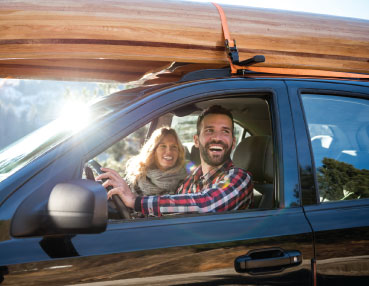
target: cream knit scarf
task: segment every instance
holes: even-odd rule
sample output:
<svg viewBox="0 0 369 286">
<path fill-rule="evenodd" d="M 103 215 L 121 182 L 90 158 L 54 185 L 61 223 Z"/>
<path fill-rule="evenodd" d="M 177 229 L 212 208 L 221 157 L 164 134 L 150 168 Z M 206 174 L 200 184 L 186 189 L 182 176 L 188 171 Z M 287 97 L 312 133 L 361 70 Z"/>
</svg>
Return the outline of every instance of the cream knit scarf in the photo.
<svg viewBox="0 0 369 286">
<path fill-rule="evenodd" d="M 140 195 L 146 195 L 144 196 L 152 195 L 175 194 L 178 187 L 183 180 L 187 175 L 185 168 L 180 169 L 175 171 L 174 170 L 162 171 L 158 169 L 151 169 L 147 170 L 146 177 L 139 179 L 137 184 L 139 189 L 141 189 L 136 192 Z"/>
</svg>

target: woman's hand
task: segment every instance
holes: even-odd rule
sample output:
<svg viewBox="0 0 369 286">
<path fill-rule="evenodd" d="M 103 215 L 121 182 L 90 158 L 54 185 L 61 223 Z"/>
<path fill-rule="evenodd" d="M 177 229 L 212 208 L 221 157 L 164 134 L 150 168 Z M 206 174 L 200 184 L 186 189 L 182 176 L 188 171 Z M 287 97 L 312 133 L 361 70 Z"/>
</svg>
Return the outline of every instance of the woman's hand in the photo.
<svg viewBox="0 0 369 286">
<path fill-rule="evenodd" d="M 104 173 L 96 177 L 95 180 L 101 180 L 106 179 L 106 180 L 102 185 L 106 188 L 111 185 L 112 189 L 108 192 L 108 198 L 111 198 L 114 194 L 118 195 L 126 206 L 130 208 L 134 209 L 134 207 L 136 196 L 130 189 L 129 187 L 123 178 L 121 178 L 119 174 L 114 170 L 107 168 L 101 168 L 101 169 Z"/>
</svg>

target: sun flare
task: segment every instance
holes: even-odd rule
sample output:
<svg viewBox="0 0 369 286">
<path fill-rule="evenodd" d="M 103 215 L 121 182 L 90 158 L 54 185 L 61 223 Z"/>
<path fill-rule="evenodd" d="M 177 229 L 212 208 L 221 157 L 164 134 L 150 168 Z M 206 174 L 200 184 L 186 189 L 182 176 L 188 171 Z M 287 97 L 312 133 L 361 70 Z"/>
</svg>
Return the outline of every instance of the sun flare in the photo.
<svg viewBox="0 0 369 286">
<path fill-rule="evenodd" d="M 81 129 L 85 126 L 87 125 L 90 120 L 90 111 L 87 105 L 82 103 L 83 102 L 70 102 L 63 106 L 61 110 L 59 119 L 64 128 L 70 130 L 77 131 Z"/>
</svg>

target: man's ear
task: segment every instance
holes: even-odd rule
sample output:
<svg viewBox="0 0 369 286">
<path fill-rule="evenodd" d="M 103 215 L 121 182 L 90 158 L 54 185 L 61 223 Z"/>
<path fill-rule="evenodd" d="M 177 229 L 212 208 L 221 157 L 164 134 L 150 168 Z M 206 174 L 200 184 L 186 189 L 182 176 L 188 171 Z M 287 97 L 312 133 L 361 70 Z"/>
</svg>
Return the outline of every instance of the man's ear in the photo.
<svg viewBox="0 0 369 286">
<path fill-rule="evenodd" d="M 194 137 L 194 144 L 196 148 L 199 148 L 199 138 L 197 134 L 195 134 Z"/>
</svg>

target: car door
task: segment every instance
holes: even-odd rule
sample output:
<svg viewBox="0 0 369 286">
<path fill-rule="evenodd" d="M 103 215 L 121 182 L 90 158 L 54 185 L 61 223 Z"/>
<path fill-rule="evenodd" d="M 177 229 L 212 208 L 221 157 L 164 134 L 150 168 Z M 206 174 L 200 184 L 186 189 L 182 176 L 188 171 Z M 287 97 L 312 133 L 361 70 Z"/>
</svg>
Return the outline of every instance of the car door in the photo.
<svg viewBox="0 0 369 286">
<path fill-rule="evenodd" d="M 9 191 L 9 197 L 1 204 L 1 221 L 0 264 L 5 275 L 4 285 L 59 285 L 111 281 L 115 283 L 141 285 L 191 285 L 260 284 L 269 285 L 274 284 L 311 285 L 311 263 L 314 259 L 312 232 L 301 205 L 299 173 L 292 114 L 285 84 L 278 80 L 221 79 L 186 83 L 175 85 L 148 95 L 131 105 L 106 117 L 88 130 L 75 135 L 71 140 L 52 149 L 53 155 L 44 156 L 33 164 L 41 167 L 15 191 Z M 38 235 L 31 237 L 13 237 L 11 227 L 16 212 L 23 204 L 30 210 L 47 199 L 56 183 L 81 178 L 84 164 L 117 141 L 164 114 L 196 102 L 221 98 L 247 98 L 252 97 L 263 98 L 269 106 L 273 138 L 274 184 L 274 202 L 272 208 L 198 215 L 194 214 L 131 220 L 112 219 L 108 221 L 106 230 L 99 233 L 64 235 Z"/>
<path fill-rule="evenodd" d="M 368 239 L 369 225 L 369 114 L 369 87 L 353 82 L 349 83 L 290 81 L 288 84 L 292 105 L 295 128 L 299 141 L 297 145 L 300 162 L 300 172 L 310 179 L 305 180 L 305 190 L 311 189 L 317 193 L 316 197 L 308 196 L 303 197 L 304 209 L 314 232 L 318 285 L 367 285 L 369 278 L 369 243 Z M 311 173 L 315 179 L 311 181 Z"/>
</svg>

